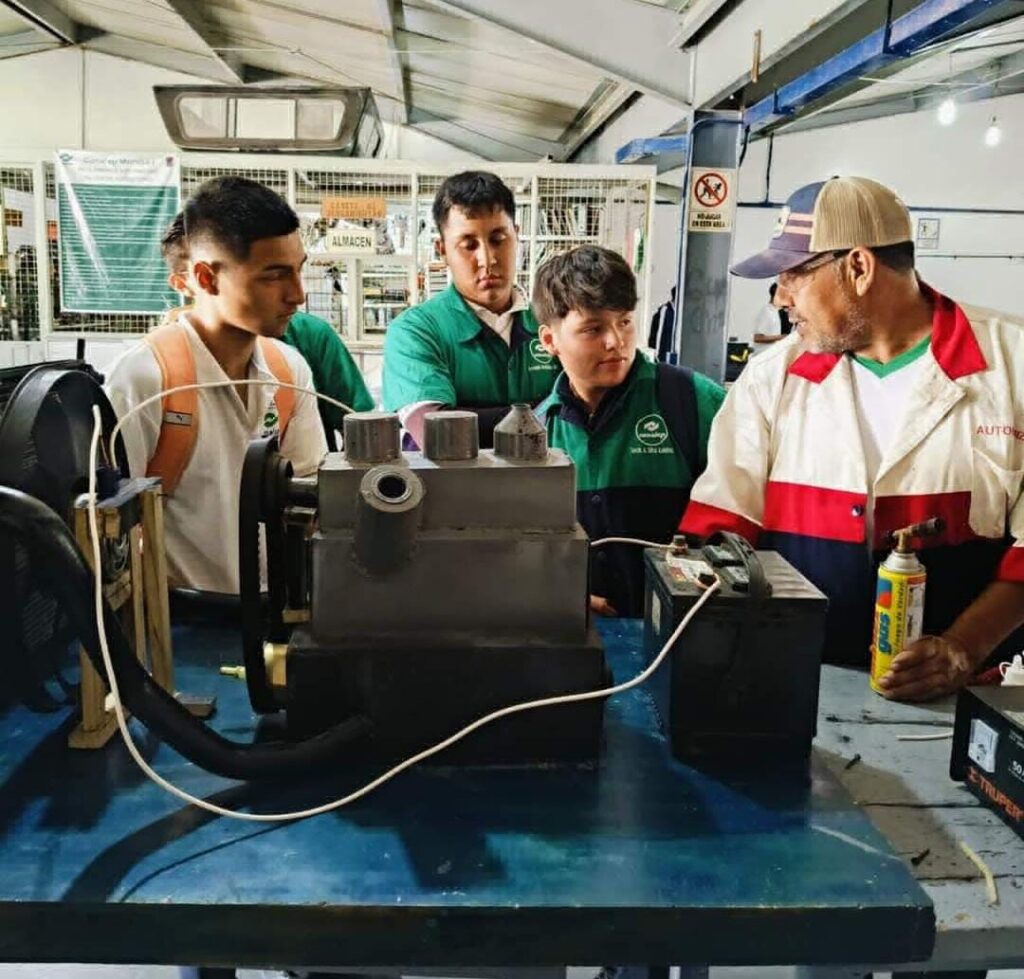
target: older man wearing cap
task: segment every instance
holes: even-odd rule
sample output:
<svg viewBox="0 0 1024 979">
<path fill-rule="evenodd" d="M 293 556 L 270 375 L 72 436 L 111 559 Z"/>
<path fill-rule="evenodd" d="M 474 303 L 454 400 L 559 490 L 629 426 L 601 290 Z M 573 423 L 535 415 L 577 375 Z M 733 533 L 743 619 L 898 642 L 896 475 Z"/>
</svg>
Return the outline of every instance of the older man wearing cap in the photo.
<svg viewBox="0 0 1024 979">
<path fill-rule="evenodd" d="M 1011 635 L 1024 624 L 1024 325 L 1002 314 L 956 303 L 925 285 L 915 273 L 911 221 L 905 205 L 887 188 L 867 178 L 849 177 L 804 186 L 790 197 L 767 249 L 732 268 L 733 275 L 778 279 L 777 301 L 794 324 L 795 332 L 750 363 L 731 390 L 711 430 L 708 468 L 695 485 L 680 529 L 702 536 L 723 529 L 739 532 L 760 547 L 779 551 L 827 594 L 830 602 L 826 658 L 834 662 L 868 665 L 876 564 L 890 546 L 891 531 L 933 516 L 943 517 L 943 531 L 933 538 L 913 542 L 929 572 L 924 637 L 899 655 L 882 681 L 887 697 L 909 700 L 931 699 L 961 686 L 993 656 L 1021 649 L 1022 638 Z"/>
</svg>

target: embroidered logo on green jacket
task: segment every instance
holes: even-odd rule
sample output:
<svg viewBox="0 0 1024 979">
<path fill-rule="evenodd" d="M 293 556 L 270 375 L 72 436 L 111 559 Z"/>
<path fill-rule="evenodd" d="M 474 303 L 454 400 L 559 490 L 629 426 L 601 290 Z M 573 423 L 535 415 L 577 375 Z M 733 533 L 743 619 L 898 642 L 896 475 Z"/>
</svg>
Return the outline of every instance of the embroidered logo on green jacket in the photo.
<svg viewBox="0 0 1024 979">
<path fill-rule="evenodd" d="M 529 351 L 533 360 L 537 366 L 530 366 L 528 370 L 549 370 L 553 361 L 553 357 L 544 347 L 539 339 L 535 338 L 530 340 L 529 345 Z"/>
<path fill-rule="evenodd" d="M 638 354 L 638 362 L 625 388 L 617 391 L 618 399 L 598 431 L 590 432 L 555 409 L 547 413 L 546 418 L 550 446 L 565 450 L 577 467 L 577 491 L 586 492 L 614 487 L 687 488 L 692 480 L 687 466 L 671 434 L 657 399 L 654 365 Z"/>
<path fill-rule="evenodd" d="M 635 440 L 640 443 L 640 447 L 632 446 L 630 450 L 634 452 L 653 451 L 673 452 L 675 447 L 665 445 L 669 439 L 669 431 L 666 423 L 660 412 L 646 415 L 637 421 L 634 430 Z"/>
</svg>

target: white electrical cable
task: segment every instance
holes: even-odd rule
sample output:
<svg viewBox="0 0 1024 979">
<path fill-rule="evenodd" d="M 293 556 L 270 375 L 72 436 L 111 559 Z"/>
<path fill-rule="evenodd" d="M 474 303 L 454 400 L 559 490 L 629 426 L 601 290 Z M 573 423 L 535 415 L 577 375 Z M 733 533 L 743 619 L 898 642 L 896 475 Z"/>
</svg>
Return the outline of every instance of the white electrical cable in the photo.
<svg viewBox="0 0 1024 979">
<path fill-rule="evenodd" d="M 288 813 L 251 813 L 227 809 L 190 794 L 169 782 L 152 769 L 140 753 L 129 731 L 110 654 L 103 613 L 102 577 L 99 572 L 101 561 L 96 492 L 98 451 L 102 422 L 99 406 L 93 406 L 94 430 L 90 447 L 90 465 L 88 495 L 88 517 L 93 558 L 95 611 L 102 658 L 120 732 L 130 754 L 145 775 L 166 791 L 184 801 L 214 814 L 252 822 L 281 822 L 298 820 L 336 810 L 365 796 L 406 769 L 448 748 L 479 728 L 503 717 L 533 709 L 605 698 L 628 690 L 645 682 L 657 669 L 693 617 L 720 586 L 718 579 L 699 597 L 647 668 L 630 680 L 604 689 L 551 697 L 515 704 L 495 711 L 469 724 L 446 739 L 412 756 L 348 795 L 320 806 Z M 137 411 L 156 400 L 176 391 L 248 384 L 290 388 L 347 407 L 332 399 L 308 389 L 266 380 L 209 382 L 172 388 L 135 405 L 116 425 L 111 437 L 111 452 L 116 436 L 125 422 Z M 595 547 L 619 539 L 607 538 L 593 543 Z M 635 541 L 647 545 L 648 541 Z"/>
<path fill-rule="evenodd" d="M 650 541 L 636 538 L 624 537 L 606 537 L 591 542 L 590 547 L 597 547 L 615 543 L 626 544 L 630 544 L 661 549 L 667 549 L 672 545 L 668 544 Z"/>
<path fill-rule="evenodd" d="M 251 386 L 281 388 L 295 391 L 305 395 L 312 395 L 350 413 L 355 413 L 354 409 L 338 400 L 307 388 L 274 380 L 258 379 L 203 382 L 181 385 L 160 392 L 141 401 L 124 414 L 116 423 L 109 440 L 109 459 L 116 459 L 115 449 L 117 437 L 126 422 L 139 411 L 157 401 L 162 401 L 167 395 L 184 391 L 209 389 L 240 386 Z M 91 457 L 90 465 L 95 466 L 95 459 Z"/>
</svg>

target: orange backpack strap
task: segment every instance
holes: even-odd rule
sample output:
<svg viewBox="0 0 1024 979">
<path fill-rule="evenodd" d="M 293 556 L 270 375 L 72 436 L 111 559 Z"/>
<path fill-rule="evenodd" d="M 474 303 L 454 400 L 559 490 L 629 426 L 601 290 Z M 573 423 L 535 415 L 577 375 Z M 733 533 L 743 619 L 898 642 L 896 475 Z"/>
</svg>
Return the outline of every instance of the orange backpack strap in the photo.
<svg viewBox="0 0 1024 979">
<path fill-rule="evenodd" d="M 269 338 L 259 336 L 258 341 L 263 357 L 270 372 L 279 383 L 295 385 L 295 378 L 281 344 Z M 279 443 L 283 440 L 287 428 L 295 409 L 296 393 L 292 388 L 277 388 L 274 397 L 279 419 Z"/>
<path fill-rule="evenodd" d="M 165 394 L 162 401 L 162 415 L 160 431 L 155 451 L 147 464 L 146 476 L 161 478 L 164 496 L 172 496 L 190 460 L 198 434 L 198 389 Z M 181 385 L 195 384 L 196 380 L 195 362 L 187 331 L 179 322 L 173 322 L 160 326 L 145 337 L 161 370 L 163 392 Z"/>
</svg>

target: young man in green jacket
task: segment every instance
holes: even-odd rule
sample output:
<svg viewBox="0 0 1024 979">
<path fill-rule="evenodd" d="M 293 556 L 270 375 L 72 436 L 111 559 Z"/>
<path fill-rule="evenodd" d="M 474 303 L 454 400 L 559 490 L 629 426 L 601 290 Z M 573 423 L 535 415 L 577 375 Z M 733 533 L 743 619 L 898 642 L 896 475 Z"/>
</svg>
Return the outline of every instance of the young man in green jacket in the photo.
<svg viewBox="0 0 1024 979">
<path fill-rule="evenodd" d="M 309 313 L 297 312 L 291 318 L 281 340 L 299 351 L 310 367 L 315 390 L 336 399 L 358 411 L 373 410 L 374 403 L 357 366 L 342 340 L 328 322 Z M 183 212 L 178 213 L 161 239 L 161 251 L 169 272 L 168 282 L 187 304 L 191 299 L 191 291 L 187 282 L 189 254 L 185 238 Z M 344 411 L 336 406 L 318 399 L 317 406 L 325 431 L 329 447 L 336 448 L 336 432 L 342 432 Z"/>
<path fill-rule="evenodd" d="M 515 222 L 515 204 L 512 192 L 495 174 L 473 171 L 450 176 L 442 183 L 434 199 L 433 216 L 441 235 L 440 248 L 451 276 L 451 285 L 437 297 L 404 311 L 388 328 L 384 349 L 383 400 L 385 409 L 398 412 L 409 437 L 421 446 L 426 413 L 446 409 L 473 410 L 479 417 L 481 447 L 492 447 L 494 426 L 507 412 L 512 403 L 536 404 L 548 394 L 560 368 L 555 358 L 538 342 L 538 323 L 530 309 L 528 300 L 515 283 L 518 237 Z"/>
<path fill-rule="evenodd" d="M 587 245 L 552 258 L 538 270 L 532 302 L 540 323 L 539 338 L 545 350 L 563 366 L 552 393 L 537 409 L 553 447 L 566 451 L 577 468 L 577 517 L 592 540 L 614 535 L 667 543 L 675 533 L 695 479 L 707 465 L 706 449 L 711 423 L 724 398 L 724 389 L 711 379 L 678 366 L 653 362 L 637 350 L 634 310 L 637 302 L 636 279 L 623 257 L 608 249 Z M 591 565 L 591 608 L 600 615 L 642 616 L 644 580 L 642 546 L 617 544 L 594 550 Z"/>
</svg>

